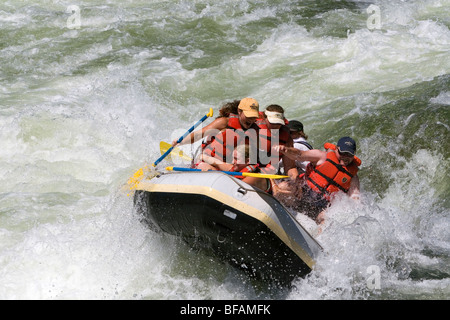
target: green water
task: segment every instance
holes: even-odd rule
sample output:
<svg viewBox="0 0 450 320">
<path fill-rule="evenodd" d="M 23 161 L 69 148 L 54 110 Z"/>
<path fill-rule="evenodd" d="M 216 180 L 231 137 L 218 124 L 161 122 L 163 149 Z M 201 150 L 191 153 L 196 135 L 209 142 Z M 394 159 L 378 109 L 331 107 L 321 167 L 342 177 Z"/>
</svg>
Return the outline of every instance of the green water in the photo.
<svg viewBox="0 0 450 320">
<path fill-rule="evenodd" d="M 244 299 L 267 298 L 300 299 L 449 299 L 449 259 L 450 91 L 450 4 L 449 0 L 380 1 L 192 1 L 11 1 L 0 3 L 0 180 L 0 297 L 6 299 Z M 159 141 L 173 141 L 212 107 L 217 112 L 222 103 L 249 96 L 257 99 L 263 107 L 276 102 L 285 108 L 287 118 L 302 120 L 310 143 L 317 148 L 347 134 L 355 138 L 362 163 L 361 172 L 362 203 L 356 207 L 343 198 L 329 209 L 329 226 L 317 238 L 327 251 L 309 277 L 297 280 L 291 290 L 283 290 L 244 280 L 236 270 L 198 252 L 194 252 L 175 239 L 149 231 L 133 210 L 132 199 L 122 188 L 130 176 L 144 164 L 159 158 Z M 381 288 L 369 288 L 367 281 L 369 266 L 379 267 Z M 369 29 L 368 22 L 374 12 L 366 12 L 372 3 L 379 9 L 379 28 Z M 67 10 L 76 4 L 76 11 Z"/>
</svg>

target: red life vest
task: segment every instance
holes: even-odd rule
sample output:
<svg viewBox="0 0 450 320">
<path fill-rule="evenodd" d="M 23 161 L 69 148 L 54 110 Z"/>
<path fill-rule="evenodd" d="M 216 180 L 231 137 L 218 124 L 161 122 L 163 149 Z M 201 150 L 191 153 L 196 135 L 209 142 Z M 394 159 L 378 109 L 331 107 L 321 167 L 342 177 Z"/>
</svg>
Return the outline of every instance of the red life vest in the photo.
<svg viewBox="0 0 450 320">
<path fill-rule="evenodd" d="M 230 114 L 228 118 L 227 128 L 216 135 L 212 137 L 202 144 L 203 153 L 209 156 L 214 157 L 224 162 L 232 163 L 231 162 L 233 156 L 232 153 L 236 147 L 242 144 L 247 144 L 248 146 L 251 142 L 256 141 L 256 137 L 258 134 L 259 129 L 254 123 L 249 129 L 245 130 L 242 127 L 239 120 L 239 116 L 235 114 Z"/>
<path fill-rule="evenodd" d="M 328 198 L 330 194 L 340 191 L 348 192 L 352 178 L 358 173 L 358 167 L 361 163 L 361 160 L 355 156 L 354 160 L 347 166 L 340 165 L 337 157 L 334 151 L 328 152 L 326 161 L 322 164 L 313 168 L 307 172 L 306 181 L 309 187 L 316 192 L 321 194 Z M 327 143 L 324 148 L 331 149 L 336 149 L 334 145 Z"/>
<path fill-rule="evenodd" d="M 266 157 L 271 157 L 272 141 L 272 130 L 269 129 L 266 122 L 267 120 L 262 118 L 258 118 L 256 122 L 259 128 L 259 146 L 262 151 L 268 156 Z M 278 132 L 278 141 L 279 145 L 286 145 L 290 137 L 290 130 L 286 125 L 282 125 L 279 130 L 273 130 Z M 268 163 L 272 163 L 274 162 L 278 164 L 279 159 L 272 160 Z"/>
</svg>

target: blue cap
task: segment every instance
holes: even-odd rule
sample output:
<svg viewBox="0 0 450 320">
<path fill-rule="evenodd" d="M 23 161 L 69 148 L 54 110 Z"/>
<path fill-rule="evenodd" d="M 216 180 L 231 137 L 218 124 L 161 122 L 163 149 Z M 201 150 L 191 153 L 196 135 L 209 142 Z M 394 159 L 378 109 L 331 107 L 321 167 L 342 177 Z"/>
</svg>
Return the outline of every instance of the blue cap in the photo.
<svg viewBox="0 0 450 320">
<path fill-rule="evenodd" d="M 355 154 L 356 150 L 356 143 L 352 138 L 348 137 L 344 137 L 340 138 L 337 144 L 338 150 L 342 153 L 349 153 L 353 155 Z"/>
</svg>

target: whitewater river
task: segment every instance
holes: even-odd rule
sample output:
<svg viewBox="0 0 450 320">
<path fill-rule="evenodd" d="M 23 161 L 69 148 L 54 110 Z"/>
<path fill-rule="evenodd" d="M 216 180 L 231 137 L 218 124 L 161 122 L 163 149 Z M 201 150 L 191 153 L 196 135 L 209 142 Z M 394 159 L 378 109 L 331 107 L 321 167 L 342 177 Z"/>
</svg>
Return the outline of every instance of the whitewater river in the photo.
<svg viewBox="0 0 450 320">
<path fill-rule="evenodd" d="M 0 299 L 434 299 L 450 299 L 450 14 L 450 0 L 373 1 L 289 0 L 173 0 L 169 1 L 77 0 L 1 0 L 0 11 Z M 217 112 L 222 103 L 249 96 L 258 99 L 262 107 L 275 103 L 284 107 L 288 119 L 302 120 L 310 142 L 316 149 L 345 135 L 353 136 L 358 145 L 357 155 L 363 160 L 360 173 L 362 201 L 356 205 L 346 198 L 339 198 L 329 210 L 327 224 L 317 239 L 325 249 L 310 276 L 294 280 L 292 288 L 277 288 L 246 279 L 237 270 L 211 257 L 190 249 L 177 239 L 150 231 L 134 210 L 132 198 L 124 186 L 134 171 L 160 157 L 159 142 L 175 139 L 212 108 Z"/>
</svg>

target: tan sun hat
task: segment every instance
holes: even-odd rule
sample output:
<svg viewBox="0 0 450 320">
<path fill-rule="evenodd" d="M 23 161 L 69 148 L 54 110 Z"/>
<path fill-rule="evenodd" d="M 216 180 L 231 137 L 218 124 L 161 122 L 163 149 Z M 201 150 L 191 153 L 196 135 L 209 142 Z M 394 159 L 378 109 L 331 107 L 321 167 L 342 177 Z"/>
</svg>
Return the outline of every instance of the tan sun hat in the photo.
<svg viewBox="0 0 450 320">
<path fill-rule="evenodd" d="M 259 118 L 259 104 L 255 99 L 251 98 L 243 98 L 240 102 L 238 108 L 238 109 L 242 110 L 245 116 L 249 118 Z"/>
</svg>

